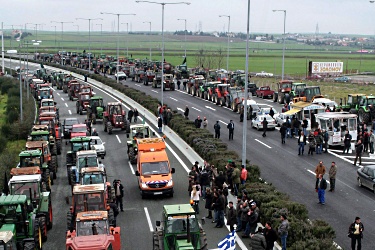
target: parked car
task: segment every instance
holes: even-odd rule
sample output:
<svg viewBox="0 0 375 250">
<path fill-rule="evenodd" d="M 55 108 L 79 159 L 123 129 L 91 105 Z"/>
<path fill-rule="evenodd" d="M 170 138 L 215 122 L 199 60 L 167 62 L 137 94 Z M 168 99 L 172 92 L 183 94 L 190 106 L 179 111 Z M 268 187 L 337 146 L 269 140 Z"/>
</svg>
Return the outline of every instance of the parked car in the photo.
<svg viewBox="0 0 375 250">
<path fill-rule="evenodd" d="M 123 80 L 126 80 L 127 76 L 124 72 L 120 71 L 117 73 L 115 73 L 115 77 L 116 81 L 118 77 L 119 80 L 125 79 Z"/>
<path fill-rule="evenodd" d="M 268 129 L 275 130 L 276 126 L 276 123 L 274 119 L 269 115 L 257 115 L 252 121 L 252 127 L 257 129 L 258 130 L 264 129 L 263 128 L 263 121 L 265 117 L 268 123 L 267 128 Z"/>
<path fill-rule="evenodd" d="M 264 71 L 259 72 L 261 73 L 256 73 L 256 75 L 254 76 L 259 77 L 273 77 L 273 73 L 268 73 Z"/>
<path fill-rule="evenodd" d="M 63 131 L 64 139 L 66 139 L 70 138 L 70 134 L 72 129 L 72 126 L 75 124 L 79 124 L 79 120 L 76 118 L 65 118 L 63 122 L 62 128 L 63 126 Z"/>
<path fill-rule="evenodd" d="M 103 142 L 99 136 L 91 136 L 91 143 L 92 147 L 94 147 L 96 151 L 98 156 L 104 157 L 106 155 L 105 142 Z"/>
<path fill-rule="evenodd" d="M 265 98 L 273 98 L 274 92 L 275 91 L 271 90 L 269 86 L 264 86 L 257 89 L 259 90 L 256 90 L 256 96 L 264 99 Z"/>
<path fill-rule="evenodd" d="M 286 118 L 289 117 L 289 120 L 291 120 L 291 116 L 284 113 L 279 113 L 277 117 L 274 118 L 277 125 L 277 126 L 281 126 L 282 124 L 286 122 Z"/>
<path fill-rule="evenodd" d="M 350 82 L 352 79 L 349 77 L 345 76 L 341 76 L 341 77 L 334 78 L 334 81 L 337 82 Z"/>
<path fill-rule="evenodd" d="M 321 75 L 315 74 L 312 75 L 307 77 L 306 79 L 311 80 L 320 80 L 324 79 Z"/>
<path fill-rule="evenodd" d="M 370 189 L 374 192 L 375 192 L 375 165 L 367 165 L 363 167 L 362 167 L 357 170 L 357 177 L 358 185 L 361 187 L 366 187 Z"/>
<path fill-rule="evenodd" d="M 272 108 L 260 108 L 259 112 L 258 110 L 258 115 L 268 115 L 270 113 L 270 109 Z M 278 111 L 273 108 L 274 114 L 273 118 L 276 119 L 276 117 L 277 117 L 281 114 Z"/>
</svg>

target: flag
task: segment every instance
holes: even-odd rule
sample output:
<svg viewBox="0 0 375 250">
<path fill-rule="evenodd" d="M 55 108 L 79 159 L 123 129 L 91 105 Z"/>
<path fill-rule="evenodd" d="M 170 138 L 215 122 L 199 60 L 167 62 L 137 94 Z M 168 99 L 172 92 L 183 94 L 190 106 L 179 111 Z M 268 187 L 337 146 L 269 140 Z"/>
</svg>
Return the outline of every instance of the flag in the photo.
<svg viewBox="0 0 375 250">
<path fill-rule="evenodd" d="M 10 192 L 8 182 L 7 175 L 5 171 L 4 173 L 4 179 L 3 188 L 2 192 L 6 195 L 8 195 Z"/>
<path fill-rule="evenodd" d="M 40 64 L 41 68 L 44 68 L 44 65 L 42 64 Z"/>
<path fill-rule="evenodd" d="M 218 248 L 221 250 L 235 250 L 236 244 L 236 238 L 235 231 L 231 232 L 230 232 L 222 241 L 218 243 Z"/>
<path fill-rule="evenodd" d="M 182 65 L 186 64 L 186 57 L 185 57 L 182 63 Z"/>
</svg>

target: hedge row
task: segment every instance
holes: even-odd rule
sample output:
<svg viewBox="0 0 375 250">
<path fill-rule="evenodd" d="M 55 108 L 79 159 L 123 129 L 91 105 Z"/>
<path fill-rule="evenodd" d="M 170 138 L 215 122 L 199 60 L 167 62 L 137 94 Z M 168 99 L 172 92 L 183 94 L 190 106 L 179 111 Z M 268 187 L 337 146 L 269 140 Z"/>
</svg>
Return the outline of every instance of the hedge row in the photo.
<svg viewBox="0 0 375 250">
<path fill-rule="evenodd" d="M 261 221 L 264 225 L 267 219 L 272 221 L 275 228 L 280 224 L 280 214 L 286 214 L 290 223 L 288 242 L 288 249 L 335 249 L 332 244 L 335 237 L 335 233 L 332 227 L 326 222 L 319 220 L 310 221 L 308 218 L 308 211 L 304 205 L 291 201 L 287 195 L 279 192 L 270 184 L 264 183 L 260 177 L 260 170 L 258 166 L 248 164 L 249 177 L 245 187 L 248 192 L 250 197 L 260 202 Z M 223 170 L 228 160 L 231 159 L 240 165 L 242 161 L 236 152 L 228 150 L 227 145 L 219 139 L 215 139 L 211 133 L 205 129 L 197 129 L 192 121 L 186 119 L 176 111 L 173 111 L 174 114 L 169 126 L 201 156 L 202 158 L 218 167 L 219 170 Z M 123 93 L 143 106 L 157 116 L 158 115 L 157 108 L 159 103 L 158 99 L 152 97 L 142 92 L 124 85 L 119 85 L 115 80 L 104 77 L 100 75 L 92 74 L 88 76 Z M 83 75 L 88 73 L 78 69 L 62 67 L 60 65 L 50 64 L 51 66 L 58 67 Z"/>
</svg>

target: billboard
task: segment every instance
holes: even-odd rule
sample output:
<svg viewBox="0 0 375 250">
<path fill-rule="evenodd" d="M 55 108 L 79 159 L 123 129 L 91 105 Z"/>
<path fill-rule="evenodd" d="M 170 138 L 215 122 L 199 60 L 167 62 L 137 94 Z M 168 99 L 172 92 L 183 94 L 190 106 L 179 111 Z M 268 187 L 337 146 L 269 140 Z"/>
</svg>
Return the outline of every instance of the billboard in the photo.
<svg viewBox="0 0 375 250">
<path fill-rule="evenodd" d="M 311 71 L 312 74 L 323 73 L 342 73 L 343 71 L 343 62 L 312 62 L 312 66 Z"/>
</svg>

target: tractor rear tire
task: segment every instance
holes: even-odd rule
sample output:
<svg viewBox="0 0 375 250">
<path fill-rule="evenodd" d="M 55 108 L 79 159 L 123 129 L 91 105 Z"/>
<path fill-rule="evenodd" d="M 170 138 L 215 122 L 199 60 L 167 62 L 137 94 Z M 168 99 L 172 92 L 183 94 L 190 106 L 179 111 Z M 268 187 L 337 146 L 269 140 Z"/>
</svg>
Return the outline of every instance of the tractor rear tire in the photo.
<svg viewBox="0 0 375 250">
<path fill-rule="evenodd" d="M 153 250 L 160 250 L 164 249 L 163 242 L 164 244 L 163 239 L 163 232 L 159 231 L 157 231 L 153 233 Z"/>
<path fill-rule="evenodd" d="M 200 231 L 200 250 L 206 250 L 208 249 L 207 238 L 205 231 L 202 228 Z"/>
<path fill-rule="evenodd" d="M 370 113 L 368 112 L 364 112 L 366 111 L 362 108 L 361 107 L 358 111 L 358 116 L 359 122 L 364 122 L 364 124 L 368 124 L 370 121 Z"/>
<path fill-rule="evenodd" d="M 203 94 L 203 98 L 204 100 L 208 100 L 208 96 L 207 92 L 204 92 Z"/>
<path fill-rule="evenodd" d="M 284 99 L 284 95 L 285 94 L 282 93 L 278 94 L 278 98 L 277 96 L 278 100 L 279 105 L 280 104 L 284 104 L 285 100 Z"/>
<path fill-rule="evenodd" d="M 108 212 L 108 218 L 109 226 L 117 227 L 116 226 L 116 220 L 115 218 L 113 209 L 110 209 Z"/>
<path fill-rule="evenodd" d="M 234 112 L 238 111 L 237 110 L 237 106 L 235 102 L 232 102 L 231 106 L 231 110 Z"/>
<path fill-rule="evenodd" d="M 115 190 L 114 187 L 109 187 L 110 189 L 110 198 L 113 200 L 117 199 L 116 198 L 115 194 Z"/>
<path fill-rule="evenodd" d="M 34 235 L 35 245 L 36 245 L 35 249 L 42 249 L 42 234 L 41 229 L 39 224 L 39 220 L 36 218 L 34 221 L 34 233 L 33 231 Z"/>
<path fill-rule="evenodd" d="M 39 216 L 39 222 L 41 229 L 41 234 L 42 242 L 46 242 L 47 240 L 47 225 L 46 218 L 45 216 L 41 216 L 40 218 Z"/>
<path fill-rule="evenodd" d="M 48 207 L 47 227 L 48 230 L 51 230 L 53 226 L 53 215 L 52 204 L 50 203 Z"/>
<path fill-rule="evenodd" d="M 53 155 L 57 155 L 57 148 L 55 143 L 52 147 L 51 154 Z"/>
<path fill-rule="evenodd" d="M 225 104 L 225 98 L 223 97 L 221 97 L 219 101 L 219 105 L 222 106 L 226 105 Z"/>
<path fill-rule="evenodd" d="M 134 164 L 138 161 L 136 159 L 134 147 L 130 147 L 132 148 L 129 148 L 129 152 L 128 155 L 129 161 L 133 164 Z"/>
<path fill-rule="evenodd" d="M 75 186 L 73 185 L 76 184 L 76 177 L 75 172 L 71 170 L 69 175 L 70 183 L 71 186 Z"/>
<path fill-rule="evenodd" d="M 67 214 L 67 230 L 72 231 L 73 231 L 74 227 L 73 225 L 74 223 L 72 222 L 73 218 L 72 212 L 70 211 L 68 211 Z"/>
<path fill-rule="evenodd" d="M 92 116 L 92 120 L 93 124 L 96 124 L 96 116 L 93 112 Z"/>
<path fill-rule="evenodd" d="M 76 107 L 76 113 L 79 114 L 79 102 L 77 100 Z"/>
<path fill-rule="evenodd" d="M 49 169 L 45 169 L 45 170 L 42 175 L 43 182 L 44 182 L 46 186 L 46 190 L 49 191 L 51 191 L 51 186 L 52 184 L 50 175 L 50 171 Z"/>
<path fill-rule="evenodd" d="M 60 140 L 56 140 L 56 145 L 55 143 L 57 151 L 57 155 L 61 155 L 61 140 L 59 139 Z"/>
<path fill-rule="evenodd" d="M 35 244 L 35 242 L 31 241 L 29 241 L 25 243 L 23 247 L 23 250 L 34 250 L 36 249 Z"/>
<path fill-rule="evenodd" d="M 278 93 L 274 93 L 273 98 L 273 102 L 277 102 L 278 100 Z"/>
<path fill-rule="evenodd" d="M 112 134 L 112 130 L 113 130 L 112 124 L 109 122 L 107 122 L 107 124 L 108 134 Z"/>
<path fill-rule="evenodd" d="M 57 175 L 56 177 L 56 174 L 58 170 L 57 160 L 57 156 L 55 155 L 56 156 L 51 156 L 51 164 L 50 168 L 51 167 L 50 169 L 53 173 L 53 179 L 56 179 Z"/>
<path fill-rule="evenodd" d="M 103 128 L 104 132 L 107 132 L 108 128 L 107 130 L 107 119 L 104 118 L 103 120 L 103 124 L 104 130 Z"/>
</svg>

